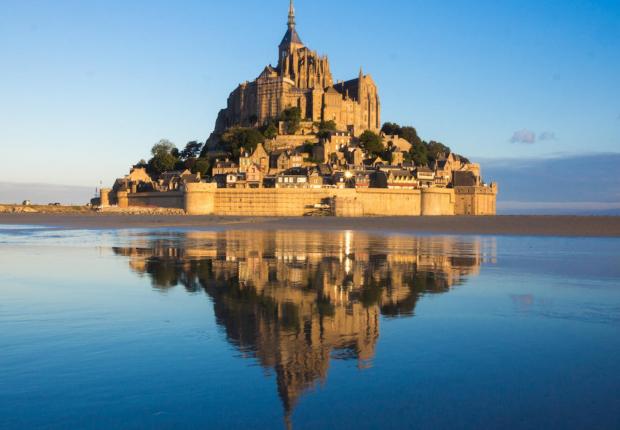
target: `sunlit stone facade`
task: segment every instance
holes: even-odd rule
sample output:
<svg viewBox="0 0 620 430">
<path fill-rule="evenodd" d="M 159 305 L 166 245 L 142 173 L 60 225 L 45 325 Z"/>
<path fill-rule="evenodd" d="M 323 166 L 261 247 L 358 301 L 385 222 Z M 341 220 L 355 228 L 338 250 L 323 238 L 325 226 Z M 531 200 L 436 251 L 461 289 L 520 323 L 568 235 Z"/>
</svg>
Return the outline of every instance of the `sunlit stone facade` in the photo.
<svg viewBox="0 0 620 430">
<path fill-rule="evenodd" d="M 243 83 L 229 95 L 227 108 L 220 111 L 216 125 L 216 132 L 221 132 L 232 126 L 252 126 L 261 125 L 272 119 L 277 119 L 284 109 L 298 107 L 304 120 L 316 122 L 333 120 L 340 131 L 349 131 L 354 135 L 358 135 L 367 130 L 378 132 L 381 126 L 380 101 L 377 87 L 370 75 L 364 75 L 361 69 L 357 78 L 343 82 L 334 82 L 327 56 L 321 56 L 304 45 L 296 30 L 294 5 L 291 0 L 287 31 L 279 47 L 277 67 L 270 65 L 265 68 L 256 80 Z"/>
</svg>

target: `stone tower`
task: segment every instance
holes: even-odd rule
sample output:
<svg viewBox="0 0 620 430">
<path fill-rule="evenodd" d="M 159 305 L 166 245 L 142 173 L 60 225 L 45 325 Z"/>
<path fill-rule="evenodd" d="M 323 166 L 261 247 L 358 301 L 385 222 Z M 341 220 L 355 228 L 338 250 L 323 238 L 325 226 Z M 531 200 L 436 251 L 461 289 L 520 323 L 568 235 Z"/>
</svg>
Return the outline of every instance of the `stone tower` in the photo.
<svg viewBox="0 0 620 430">
<path fill-rule="evenodd" d="M 332 78 L 327 57 L 321 57 L 315 52 L 305 47 L 296 29 L 295 12 L 293 0 L 290 1 L 288 20 L 287 23 L 287 30 L 279 46 L 278 69 L 282 77 L 290 79 L 298 88 L 303 89 L 319 88 L 323 89 L 333 84 Z"/>
<path fill-rule="evenodd" d="M 276 68 L 270 65 L 264 68 L 258 78 L 251 82 L 245 82 L 229 95 L 227 108 L 220 111 L 216 124 L 215 133 L 221 133 L 232 126 L 254 127 L 263 125 L 266 121 L 277 120 L 285 108 L 296 107 L 301 110 L 302 119 L 315 122 L 326 121 L 334 121 L 340 131 L 348 131 L 357 136 L 367 129 L 378 132 L 380 128 L 380 105 L 377 87 L 370 76 L 364 76 L 361 70 L 358 78 L 348 81 L 334 84 L 327 55 L 323 56 L 305 46 L 296 30 L 296 19 L 294 3 L 290 0 L 287 23 L 287 30 L 278 48 L 278 62 Z"/>
<path fill-rule="evenodd" d="M 296 30 L 295 25 L 295 12 L 293 0 L 290 0 L 289 12 L 287 25 L 288 29 L 284 37 L 279 46 L 279 54 L 278 69 L 283 70 L 287 66 L 292 55 L 295 51 L 304 47 L 303 43 Z"/>
</svg>

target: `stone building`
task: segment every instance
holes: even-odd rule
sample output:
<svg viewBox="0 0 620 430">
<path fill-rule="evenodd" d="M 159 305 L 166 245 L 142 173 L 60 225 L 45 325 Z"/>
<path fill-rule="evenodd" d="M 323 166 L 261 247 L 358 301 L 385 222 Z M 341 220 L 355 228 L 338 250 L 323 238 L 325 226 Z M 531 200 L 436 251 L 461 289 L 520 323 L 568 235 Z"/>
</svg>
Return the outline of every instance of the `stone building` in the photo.
<svg viewBox="0 0 620 430">
<path fill-rule="evenodd" d="M 285 109 L 297 106 L 301 112 L 302 120 L 311 122 L 334 121 L 338 129 L 358 136 L 365 130 L 379 131 L 381 126 L 380 101 L 377 87 L 370 75 L 364 75 L 361 69 L 357 78 L 342 82 L 334 82 L 327 56 L 321 56 L 305 46 L 296 30 L 294 4 L 291 0 L 288 19 L 288 28 L 279 46 L 278 61 L 277 66 L 268 65 L 255 81 L 243 83 L 231 93 L 228 99 L 227 108 L 219 112 L 214 133 L 221 133 L 232 126 L 259 126 L 270 120 L 276 120 Z"/>
<path fill-rule="evenodd" d="M 250 154 L 246 152 L 242 151 L 239 162 L 239 171 L 246 172 L 249 167 L 253 165 L 258 165 L 263 172 L 268 171 L 269 167 L 269 155 L 262 144 L 258 144 L 255 150 Z"/>
<path fill-rule="evenodd" d="M 113 192 L 122 191 L 127 191 L 136 192 L 147 187 L 152 190 L 153 186 L 153 180 L 147 172 L 145 168 L 141 167 L 134 167 L 131 168 L 130 173 L 122 178 L 116 179 L 112 189 Z"/>
<path fill-rule="evenodd" d="M 212 175 L 214 176 L 221 175 L 225 175 L 231 173 L 237 173 L 239 168 L 237 164 L 227 159 L 223 161 L 217 160 L 212 170 Z"/>
</svg>

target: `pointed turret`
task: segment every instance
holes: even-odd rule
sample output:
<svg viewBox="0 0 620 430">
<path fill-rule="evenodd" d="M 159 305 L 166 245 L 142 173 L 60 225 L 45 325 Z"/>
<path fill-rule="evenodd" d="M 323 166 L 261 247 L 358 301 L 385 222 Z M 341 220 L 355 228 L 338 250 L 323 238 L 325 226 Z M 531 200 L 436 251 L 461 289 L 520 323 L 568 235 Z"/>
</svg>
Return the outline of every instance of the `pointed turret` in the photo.
<svg viewBox="0 0 620 430">
<path fill-rule="evenodd" d="M 362 100 L 362 95 L 363 97 L 364 90 L 363 86 L 364 78 L 362 67 L 360 66 L 357 89 L 358 89 L 357 96 L 357 100 L 360 101 Z"/>
<path fill-rule="evenodd" d="M 295 58 L 296 52 L 304 46 L 295 28 L 296 24 L 295 19 L 295 12 L 293 0 L 290 1 L 287 25 L 288 28 L 286 33 L 279 46 L 278 68 L 281 74 L 291 79 L 296 80 L 296 74 L 295 65 L 297 60 Z"/>
<path fill-rule="evenodd" d="M 300 38 L 296 30 L 296 26 L 295 11 L 293 0 L 290 0 L 288 19 L 287 25 L 288 29 L 280 45 L 281 48 L 289 45 L 293 44 L 304 45 Z"/>
<path fill-rule="evenodd" d="M 295 13 L 294 4 L 293 0 L 290 0 L 289 12 L 288 19 L 288 25 L 289 29 L 294 29 L 295 27 Z"/>
</svg>

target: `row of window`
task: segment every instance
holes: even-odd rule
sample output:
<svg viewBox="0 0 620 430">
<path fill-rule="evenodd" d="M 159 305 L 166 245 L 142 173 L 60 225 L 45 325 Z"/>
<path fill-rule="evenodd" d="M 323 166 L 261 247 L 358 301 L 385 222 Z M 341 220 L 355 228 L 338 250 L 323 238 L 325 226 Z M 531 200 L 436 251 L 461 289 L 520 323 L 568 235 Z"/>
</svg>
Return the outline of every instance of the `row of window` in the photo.
<svg viewBox="0 0 620 430">
<path fill-rule="evenodd" d="M 305 177 L 279 177 L 278 180 L 279 183 L 305 183 L 307 182 L 307 178 Z"/>
</svg>

